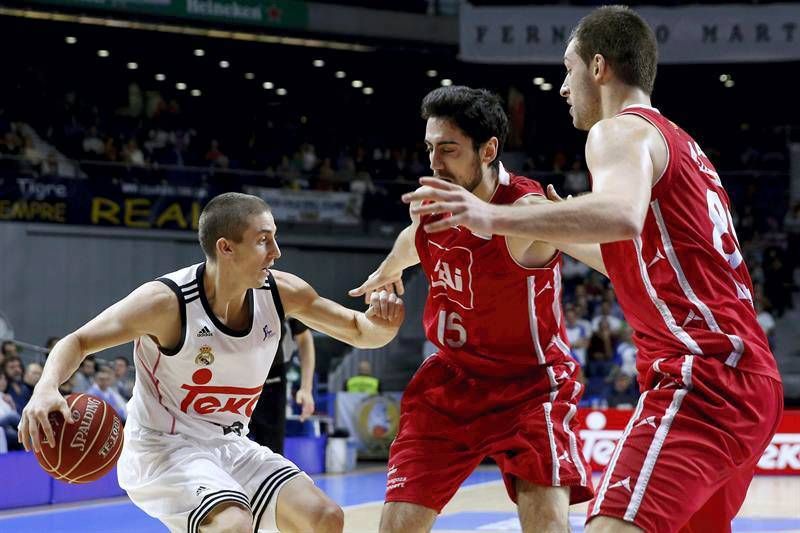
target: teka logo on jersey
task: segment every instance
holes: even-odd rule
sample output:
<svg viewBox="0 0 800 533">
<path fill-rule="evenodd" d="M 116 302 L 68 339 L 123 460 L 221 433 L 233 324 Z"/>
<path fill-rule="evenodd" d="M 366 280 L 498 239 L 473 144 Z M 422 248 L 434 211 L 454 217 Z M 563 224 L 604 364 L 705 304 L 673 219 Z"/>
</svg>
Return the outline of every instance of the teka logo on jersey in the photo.
<svg viewBox="0 0 800 533">
<path fill-rule="evenodd" d="M 431 294 L 433 298 L 444 297 L 465 309 L 473 309 L 473 293 L 471 285 L 471 271 L 473 260 L 471 249 L 459 246 L 448 248 L 429 240 L 431 256 L 436 260 L 433 275 L 431 279 Z"/>
<path fill-rule="evenodd" d="M 784 433 L 785 434 L 778 433 L 774 437 L 764 452 L 757 465 L 759 469 L 771 471 L 782 471 L 786 473 L 797 473 L 800 469 L 800 434 Z"/>
<path fill-rule="evenodd" d="M 203 368 L 194 372 L 192 376 L 193 384 L 184 384 L 180 387 L 188 391 L 188 393 L 181 403 L 181 411 L 188 414 L 190 406 L 197 413 L 201 415 L 229 412 L 237 415 L 250 417 L 259 398 L 263 385 L 251 388 L 224 386 L 211 386 L 205 385 L 210 382 L 213 375 L 211 369 Z"/>
</svg>

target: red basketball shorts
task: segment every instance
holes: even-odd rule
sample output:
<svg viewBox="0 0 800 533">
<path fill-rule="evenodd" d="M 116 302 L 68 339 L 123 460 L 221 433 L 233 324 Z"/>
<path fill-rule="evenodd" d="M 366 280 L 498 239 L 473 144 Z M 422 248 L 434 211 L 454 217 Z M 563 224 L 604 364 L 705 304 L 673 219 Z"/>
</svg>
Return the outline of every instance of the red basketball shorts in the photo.
<svg viewBox="0 0 800 533">
<path fill-rule="evenodd" d="M 500 467 L 508 494 L 516 502 L 515 478 L 539 485 L 571 487 L 571 502 L 578 503 L 592 498 L 591 473 L 581 453 L 582 445 L 575 432 L 576 405 L 581 395 L 581 385 L 574 380 L 577 363 L 570 361 L 534 369 L 525 376 L 509 378 L 468 376 L 438 353 L 425 361 L 410 382 L 403 395 L 398 434 L 391 447 L 388 468 L 386 502 L 412 502 L 439 512 L 485 457 L 492 457 Z"/>
<path fill-rule="evenodd" d="M 782 385 L 769 377 L 738 371 L 715 359 L 692 356 L 662 358 L 653 363 L 643 381 L 645 389 L 602 477 L 588 511 L 588 522 L 600 515 L 615 517 L 632 523 L 649 533 L 684 531 L 707 532 L 731 532 L 730 524 L 741 506 L 754 473 L 755 466 L 776 430 L 782 416 L 783 398 Z"/>
</svg>

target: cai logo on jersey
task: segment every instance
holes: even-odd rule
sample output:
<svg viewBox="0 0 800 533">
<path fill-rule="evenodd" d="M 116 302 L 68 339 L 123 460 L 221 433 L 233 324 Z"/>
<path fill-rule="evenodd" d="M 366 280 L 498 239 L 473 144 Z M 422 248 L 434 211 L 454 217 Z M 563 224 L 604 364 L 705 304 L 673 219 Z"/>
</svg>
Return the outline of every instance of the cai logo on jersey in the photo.
<svg viewBox="0 0 800 533">
<path fill-rule="evenodd" d="M 450 248 L 441 245 L 429 240 L 431 256 L 435 262 L 434 271 L 431 278 L 431 294 L 432 298 L 444 297 L 465 309 L 473 309 L 473 292 L 471 284 L 471 270 L 473 261 L 472 252 L 468 248 L 457 246 Z"/>
<path fill-rule="evenodd" d="M 231 413 L 236 415 L 250 417 L 259 398 L 263 386 L 249 388 L 215 385 L 208 385 L 214 375 L 209 368 L 202 368 L 192 374 L 192 384 L 182 384 L 181 389 L 186 390 L 187 394 L 180 404 L 181 411 L 188 414 L 190 409 L 200 415 L 207 415 L 215 413 Z"/>
</svg>

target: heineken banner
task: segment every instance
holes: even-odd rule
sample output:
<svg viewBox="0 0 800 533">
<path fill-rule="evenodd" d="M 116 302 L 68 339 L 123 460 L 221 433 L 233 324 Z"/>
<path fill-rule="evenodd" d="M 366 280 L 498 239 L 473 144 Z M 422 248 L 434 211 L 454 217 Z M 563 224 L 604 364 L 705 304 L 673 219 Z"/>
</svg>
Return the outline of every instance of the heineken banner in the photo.
<svg viewBox="0 0 800 533">
<path fill-rule="evenodd" d="M 308 23 L 308 10 L 305 2 L 297 0 L 29 0 L 35 3 L 55 5 L 74 8 L 100 9 L 130 14 L 148 14 L 187 19 L 197 19 L 226 24 L 243 24 L 267 27 L 295 28 L 304 29 Z"/>
<path fill-rule="evenodd" d="M 800 4 L 770 4 L 766 5 L 728 5 L 675 7 L 644 7 L 636 9 L 652 26 L 659 44 L 660 62 L 670 64 L 778 61 L 800 60 Z M 536 6 L 474 7 L 463 1 L 460 18 L 460 58 L 466 61 L 489 63 L 520 63 L 561 64 L 571 29 L 593 8 L 587 7 Z"/>
<path fill-rule="evenodd" d="M 322 221 L 333 224 L 349 224 L 360 221 L 361 195 L 354 193 L 337 193 L 321 191 L 290 191 L 226 184 L 225 188 L 211 185 L 194 185 L 144 184 L 122 181 L 115 183 L 110 181 L 94 182 L 82 179 L 36 178 L 23 177 L 0 177 L 0 221 L 42 222 L 62 224 L 121 227 L 146 229 L 197 230 L 200 212 L 205 204 L 215 195 L 229 191 L 251 192 L 262 197 L 273 206 L 273 213 L 277 222 Z"/>
</svg>

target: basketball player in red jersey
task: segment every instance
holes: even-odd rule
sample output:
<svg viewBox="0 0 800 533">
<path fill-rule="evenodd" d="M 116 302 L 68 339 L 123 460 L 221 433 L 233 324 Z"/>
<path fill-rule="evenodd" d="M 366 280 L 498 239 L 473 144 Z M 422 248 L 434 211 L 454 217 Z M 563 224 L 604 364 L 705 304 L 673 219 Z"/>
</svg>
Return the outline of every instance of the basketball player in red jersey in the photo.
<svg viewBox="0 0 800 533">
<path fill-rule="evenodd" d="M 567 74 L 560 93 L 568 103 L 575 128 L 589 130 L 585 157 L 592 176 L 592 192 L 580 197 L 547 205 L 500 207 L 483 202 L 455 185 L 424 178 L 422 187 L 404 198 L 407 202 L 429 201 L 411 210 L 423 218 L 448 211 L 453 216 L 425 228 L 433 233 L 457 224 L 478 232 L 533 238 L 556 243 L 563 250 L 597 268 L 606 270 L 634 335 L 642 395 L 606 469 L 588 513 L 587 532 L 626 531 L 730 531 L 730 523 L 743 502 L 757 462 L 774 433 L 782 414 L 782 384 L 766 339 L 757 322 L 752 300 L 752 285 L 731 220 L 728 197 L 713 166 L 695 140 L 651 106 L 650 96 L 656 74 L 657 46 L 652 30 L 634 11 L 620 6 L 601 7 L 582 19 L 570 38 L 564 58 Z"/>
<path fill-rule="evenodd" d="M 561 293 L 560 254 L 553 246 L 527 238 L 508 238 L 457 227 L 432 235 L 420 228 L 443 218 L 444 214 L 412 216 L 412 224 L 401 233 L 388 257 L 361 287 L 350 292 L 352 296 L 369 295 L 373 290 L 395 286 L 400 293 L 402 270 L 420 262 L 430 285 L 423 321 L 427 336 L 439 350 L 425 361 L 405 390 L 401 405 L 400 428 L 390 451 L 385 504 L 379 529 L 383 532 L 408 532 L 429 531 L 442 508 L 485 457 L 492 457 L 500 466 L 509 496 L 516 502 L 524 531 L 567 531 L 569 504 L 588 500 L 592 496 L 590 472 L 580 453 L 581 445 L 574 430 L 576 407 L 582 391 L 574 376 L 577 364 L 570 358 L 560 300 Z M 425 138 L 435 179 L 463 187 L 470 195 L 494 205 L 520 204 L 545 198 L 538 182 L 508 173 L 499 160 L 509 123 L 499 99 L 490 92 L 462 87 L 444 87 L 427 94 L 422 104 L 422 115 L 427 121 Z"/>
</svg>

